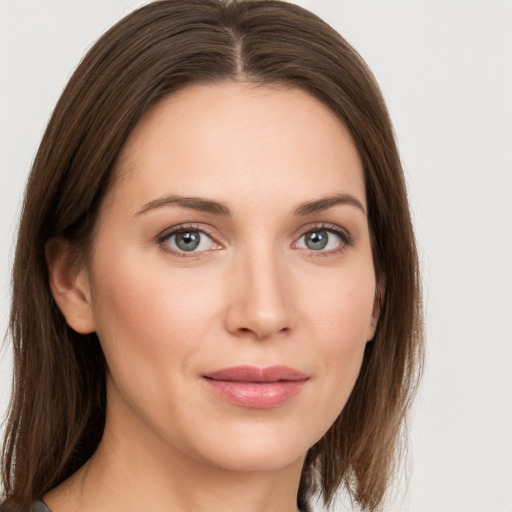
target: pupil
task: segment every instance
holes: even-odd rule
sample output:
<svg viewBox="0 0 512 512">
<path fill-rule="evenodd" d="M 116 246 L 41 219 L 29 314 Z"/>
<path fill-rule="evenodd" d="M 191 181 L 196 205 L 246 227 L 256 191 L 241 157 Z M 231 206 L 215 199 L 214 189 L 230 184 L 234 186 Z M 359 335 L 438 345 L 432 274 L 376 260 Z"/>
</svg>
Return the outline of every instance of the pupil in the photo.
<svg viewBox="0 0 512 512">
<path fill-rule="evenodd" d="M 176 244 L 181 250 L 188 251 L 192 251 L 198 247 L 200 242 L 200 237 L 199 233 L 195 232 L 184 232 L 176 234 Z"/>
<path fill-rule="evenodd" d="M 306 237 L 306 246 L 310 249 L 315 250 L 319 250 L 325 248 L 327 244 L 328 240 L 328 233 L 325 231 L 315 231 L 307 234 Z"/>
</svg>

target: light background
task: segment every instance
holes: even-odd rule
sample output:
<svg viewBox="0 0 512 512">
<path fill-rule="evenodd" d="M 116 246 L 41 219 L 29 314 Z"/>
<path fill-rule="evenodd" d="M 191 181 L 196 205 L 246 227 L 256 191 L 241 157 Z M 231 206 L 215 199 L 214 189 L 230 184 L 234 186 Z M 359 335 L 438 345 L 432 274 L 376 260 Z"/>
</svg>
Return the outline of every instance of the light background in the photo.
<svg viewBox="0 0 512 512">
<path fill-rule="evenodd" d="M 411 426 L 411 474 L 407 491 L 392 501 L 386 511 L 403 512 L 512 512 L 512 65 L 512 0 L 306 0 L 297 2 L 322 16 L 356 47 L 373 70 L 383 90 L 393 118 L 406 171 L 423 264 L 428 336 L 428 365 Z M 9 299 L 9 273 L 23 185 L 47 120 L 63 87 L 85 51 L 111 24 L 143 2 L 132 0 L 0 0 L 0 333 L 6 331 Z M 10 385 L 11 360 L 8 348 L 3 350 L 0 365 L 0 417 L 6 409 Z"/>
</svg>

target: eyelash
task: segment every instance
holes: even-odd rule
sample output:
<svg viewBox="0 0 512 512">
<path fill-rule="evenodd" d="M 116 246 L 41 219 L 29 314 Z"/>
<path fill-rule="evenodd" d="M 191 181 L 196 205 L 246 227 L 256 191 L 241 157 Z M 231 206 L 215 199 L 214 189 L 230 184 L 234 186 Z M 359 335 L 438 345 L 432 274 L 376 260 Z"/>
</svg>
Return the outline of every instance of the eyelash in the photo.
<svg viewBox="0 0 512 512">
<path fill-rule="evenodd" d="M 354 246 L 354 238 L 349 232 L 337 225 L 328 223 L 320 223 L 308 226 L 301 234 L 297 241 L 309 233 L 320 231 L 325 231 L 332 234 L 333 233 L 338 236 L 341 240 L 340 246 L 334 249 L 326 251 L 318 251 L 310 250 L 308 251 L 311 257 L 327 257 L 337 255 L 341 253 L 348 248 Z"/>
<path fill-rule="evenodd" d="M 162 232 L 157 238 L 157 243 L 161 246 L 163 250 L 175 256 L 186 258 L 197 257 L 198 253 L 194 252 L 187 253 L 186 251 L 181 251 L 168 247 L 170 246 L 166 242 L 171 236 L 188 231 L 194 232 L 198 232 L 209 237 L 215 245 L 220 245 L 215 239 L 214 235 L 202 226 L 194 224 L 184 224 L 182 225 L 175 226 Z"/>
<path fill-rule="evenodd" d="M 318 256 L 325 257 L 338 254 L 350 247 L 354 245 L 354 240 L 351 234 L 344 229 L 336 225 L 327 223 L 320 223 L 313 225 L 307 226 L 301 233 L 294 245 L 303 237 L 309 233 L 317 231 L 325 231 L 329 233 L 333 233 L 338 236 L 341 240 L 340 246 L 334 249 L 327 251 L 317 251 L 304 249 L 314 257 Z M 215 245 L 222 246 L 215 239 L 214 235 L 202 226 L 195 224 L 183 224 L 168 229 L 161 233 L 157 238 L 157 243 L 161 246 L 163 250 L 175 256 L 186 258 L 197 257 L 198 253 L 194 252 L 179 251 L 169 247 L 167 240 L 174 235 L 189 231 L 198 232 L 209 237 Z M 207 251 L 198 251 L 202 253 Z"/>
</svg>

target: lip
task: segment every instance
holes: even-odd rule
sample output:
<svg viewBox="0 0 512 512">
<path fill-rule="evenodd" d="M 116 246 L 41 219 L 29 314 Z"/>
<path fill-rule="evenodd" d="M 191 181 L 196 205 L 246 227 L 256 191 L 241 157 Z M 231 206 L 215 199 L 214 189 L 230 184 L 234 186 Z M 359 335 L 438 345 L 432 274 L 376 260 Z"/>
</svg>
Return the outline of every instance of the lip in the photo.
<svg viewBox="0 0 512 512">
<path fill-rule="evenodd" d="M 278 407 L 299 393 L 308 379 L 307 375 L 295 369 L 285 366 L 258 367 L 245 365 L 222 369 L 203 375 L 203 379 L 210 389 L 222 398 L 236 405 L 251 408 L 261 409 Z"/>
</svg>

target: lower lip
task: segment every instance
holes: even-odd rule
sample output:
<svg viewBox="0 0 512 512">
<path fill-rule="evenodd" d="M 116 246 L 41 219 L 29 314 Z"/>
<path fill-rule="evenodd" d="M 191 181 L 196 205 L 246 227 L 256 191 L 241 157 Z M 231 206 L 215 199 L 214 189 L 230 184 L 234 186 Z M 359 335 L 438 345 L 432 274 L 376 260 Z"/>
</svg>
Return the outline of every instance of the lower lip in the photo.
<svg viewBox="0 0 512 512">
<path fill-rule="evenodd" d="M 306 379 L 294 381 L 256 382 L 222 381 L 205 378 L 207 385 L 217 394 L 222 398 L 236 405 L 252 408 L 261 409 L 278 407 L 299 393 L 306 382 Z"/>
</svg>

